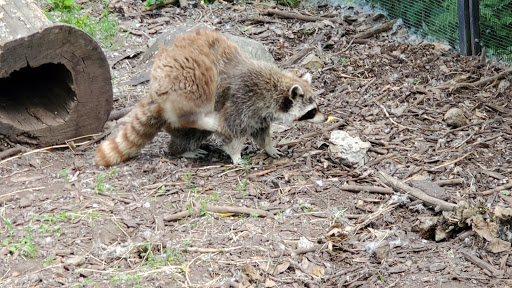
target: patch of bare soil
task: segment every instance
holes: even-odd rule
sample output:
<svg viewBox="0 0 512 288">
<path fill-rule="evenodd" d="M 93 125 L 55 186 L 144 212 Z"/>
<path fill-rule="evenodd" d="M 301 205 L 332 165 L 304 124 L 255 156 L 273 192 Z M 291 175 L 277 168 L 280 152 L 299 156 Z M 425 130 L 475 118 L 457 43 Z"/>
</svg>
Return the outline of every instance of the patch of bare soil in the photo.
<svg viewBox="0 0 512 288">
<path fill-rule="evenodd" d="M 68 286 L 101 287 L 506 287 L 510 286 L 511 267 L 508 211 L 497 216 L 496 207 L 510 207 L 512 124 L 510 77 L 492 78 L 509 68 L 477 57 L 463 57 L 437 44 L 410 44 L 396 40 L 408 37 L 402 27 L 377 32 L 372 36 L 358 34 L 387 23 L 382 15 L 361 14 L 356 8 L 324 6 L 297 10 L 302 16 L 279 15 L 266 4 L 241 2 L 216 4 L 205 7 L 191 2 L 187 9 L 174 7 L 145 11 L 140 1 L 122 0 L 110 2 L 128 35 L 123 46 L 105 52 L 112 66 L 116 110 L 131 106 L 144 94 L 147 82 L 129 86 L 125 83 L 150 68 L 138 62 L 141 53 L 165 28 L 189 21 L 208 23 L 222 31 L 255 39 L 265 44 L 280 66 L 295 69 L 300 73 L 311 71 L 322 111 L 337 118 L 323 125 L 296 124 L 278 129 L 273 138 L 287 156 L 275 161 L 250 142 L 244 152 L 248 165 L 232 166 L 212 141 L 209 158 L 198 161 L 167 157 L 165 153 L 168 136 L 162 133 L 135 158 L 112 169 L 99 169 L 92 165 L 93 154 L 98 142 L 69 149 L 30 150 L 24 155 L 0 159 L 0 287 L 47 287 Z M 365 166 L 348 168 L 333 162 L 327 154 L 331 130 L 341 129 L 372 144 Z M 450 129 L 444 121 L 444 114 L 452 107 L 461 108 L 468 125 Z M 455 212 L 441 211 L 442 205 L 429 202 L 425 195 L 450 205 L 458 204 Z M 311 52 L 320 58 L 306 64 L 306 69 L 301 62 Z M 92 11 L 101 9 L 101 1 L 90 1 Z"/>
</svg>

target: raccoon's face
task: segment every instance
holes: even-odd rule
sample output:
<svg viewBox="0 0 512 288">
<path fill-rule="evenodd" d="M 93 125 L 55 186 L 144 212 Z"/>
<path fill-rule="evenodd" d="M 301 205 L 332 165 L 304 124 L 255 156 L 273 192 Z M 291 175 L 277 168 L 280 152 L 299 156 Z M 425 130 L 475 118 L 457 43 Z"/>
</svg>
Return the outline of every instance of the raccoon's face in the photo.
<svg viewBox="0 0 512 288">
<path fill-rule="evenodd" d="M 314 123 L 318 123 L 325 122 L 327 118 L 324 114 L 320 113 L 314 98 L 314 94 L 310 86 L 311 82 L 311 76 L 308 72 L 301 80 L 291 86 L 288 93 L 283 99 L 281 103 L 279 117 L 283 122 L 302 121 L 306 121 Z"/>
</svg>

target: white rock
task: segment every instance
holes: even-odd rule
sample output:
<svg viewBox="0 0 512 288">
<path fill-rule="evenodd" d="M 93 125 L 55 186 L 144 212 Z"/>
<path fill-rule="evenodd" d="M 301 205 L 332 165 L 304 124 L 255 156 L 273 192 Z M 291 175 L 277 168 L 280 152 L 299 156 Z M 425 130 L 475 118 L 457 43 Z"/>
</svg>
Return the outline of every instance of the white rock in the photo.
<svg viewBox="0 0 512 288">
<path fill-rule="evenodd" d="M 447 125 L 456 128 L 464 126 L 468 124 L 468 121 L 463 112 L 461 109 L 455 107 L 450 109 L 449 109 L 444 116 L 444 120 Z"/>
<path fill-rule="evenodd" d="M 310 248 L 314 246 L 314 243 L 310 241 L 306 238 L 302 236 L 301 236 L 298 242 L 297 247 L 299 249 L 301 249 Z"/>
<path fill-rule="evenodd" d="M 364 142 L 358 137 L 352 137 L 346 132 L 337 130 L 332 132 L 331 131 L 330 140 L 331 143 L 328 150 L 330 157 L 334 162 L 340 163 L 347 166 L 357 166 L 362 165 L 368 160 L 367 152 L 372 145 L 368 142 Z"/>
</svg>

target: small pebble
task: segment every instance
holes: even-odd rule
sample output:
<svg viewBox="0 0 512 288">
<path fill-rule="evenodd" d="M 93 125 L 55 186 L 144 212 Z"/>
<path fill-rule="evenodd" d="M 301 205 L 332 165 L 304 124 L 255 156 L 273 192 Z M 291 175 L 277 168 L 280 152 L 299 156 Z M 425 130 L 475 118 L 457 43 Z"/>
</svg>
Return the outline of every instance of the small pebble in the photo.
<svg viewBox="0 0 512 288">
<path fill-rule="evenodd" d="M 468 121 L 464 114 L 462 110 L 458 108 L 452 108 L 448 110 L 444 116 L 444 120 L 447 125 L 456 128 L 464 126 L 468 124 Z"/>
</svg>

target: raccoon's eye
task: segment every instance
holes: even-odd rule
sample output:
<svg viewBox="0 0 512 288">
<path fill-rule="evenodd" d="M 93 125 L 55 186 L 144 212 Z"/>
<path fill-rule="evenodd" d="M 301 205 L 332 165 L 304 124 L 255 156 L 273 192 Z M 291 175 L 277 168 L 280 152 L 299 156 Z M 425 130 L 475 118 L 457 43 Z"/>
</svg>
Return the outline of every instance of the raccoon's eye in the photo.
<svg viewBox="0 0 512 288">
<path fill-rule="evenodd" d="M 290 90 L 290 97 L 293 101 L 294 100 L 299 96 L 303 95 L 304 94 L 302 88 L 298 85 L 293 85 L 291 89 Z"/>
</svg>

